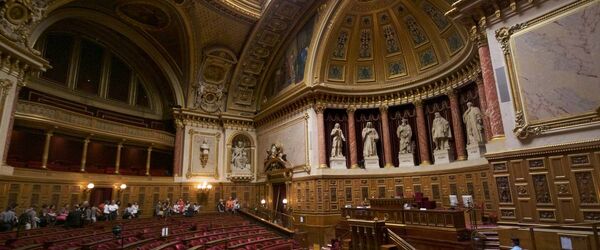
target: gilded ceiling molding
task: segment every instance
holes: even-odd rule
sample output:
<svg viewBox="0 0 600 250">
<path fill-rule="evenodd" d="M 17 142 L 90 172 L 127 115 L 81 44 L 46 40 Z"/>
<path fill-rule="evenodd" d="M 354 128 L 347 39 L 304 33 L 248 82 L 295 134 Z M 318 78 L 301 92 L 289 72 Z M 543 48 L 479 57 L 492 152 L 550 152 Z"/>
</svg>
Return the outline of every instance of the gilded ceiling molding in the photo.
<svg viewBox="0 0 600 250">
<path fill-rule="evenodd" d="M 285 119 L 290 118 L 297 115 L 297 114 L 302 113 L 308 109 L 313 108 L 315 104 L 315 99 L 310 96 L 305 97 L 307 98 L 302 98 L 288 104 L 284 106 L 280 109 L 272 113 L 261 115 L 260 113 L 255 120 L 256 127 L 258 128 L 265 125 L 272 124 Z"/>
<path fill-rule="evenodd" d="M 254 120 L 230 116 L 218 115 L 200 114 L 193 110 L 187 109 L 173 109 L 173 117 L 177 126 L 184 127 L 190 125 L 198 127 L 217 129 L 223 128 L 230 129 L 245 131 L 254 131 L 256 126 Z"/>
<path fill-rule="evenodd" d="M 263 14 L 263 16 L 256 25 L 245 47 L 233 74 L 232 81 L 228 93 L 233 93 L 228 96 L 227 104 L 227 108 L 229 112 L 245 116 L 253 116 L 257 105 L 257 93 L 260 89 L 259 87 L 265 77 L 266 70 L 272 62 L 277 51 L 298 21 L 308 10 L 315 2 L 304 0 L 300 1 L 272 0 Z"/>
<path fill-rule="evenodd" d="M 537 5 L 548 0 L 467 0 L 459 0 L 452 3 L 452 8 L 445 13 L 445 15 L 452 19 L 464 21 L 468 26 L 475 25 L 484 30 L 488 26 L 500 22 L 505 19 L 519 14 L 528 9 L 533 8 Z M 473 22 L 474 19 L 476 23 Z"/>
<path fill-rule="evenodd" d="M 261 17 L 262 13 L 262 6 L 260 1 L 246 0 L 203 0 L 211 6 L 216 9 L 222 12 L 241 20 L 245 22 L 252 23 L 256 22 Z"/>
</svg>

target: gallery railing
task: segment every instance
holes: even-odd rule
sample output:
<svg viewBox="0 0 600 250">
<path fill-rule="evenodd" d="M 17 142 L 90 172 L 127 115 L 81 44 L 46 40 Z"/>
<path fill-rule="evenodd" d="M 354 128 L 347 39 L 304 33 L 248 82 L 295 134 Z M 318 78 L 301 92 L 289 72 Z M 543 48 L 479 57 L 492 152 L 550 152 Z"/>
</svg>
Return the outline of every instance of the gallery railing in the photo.
<svg viewBox="0 0 600 250">
<path fill-rule="evenodd" d="M 267 221 L 270 223 L 283 227 L 292 231 L 294 230 L 294 217 L 288 214 L 283 213 L 272 210 L 259 207 L 254 208 L 250 208 L 242 210 L 249 214 L 250 214 Z"/>
<path fill-rule="evenodd" d="M 410 209 L 412 210 L 396 209 L 368 208 L 342 208 L 342 214 L 343 218 L 370 220 L 384 220 L 388 223 L 421 226 L 433 227 L 449 229 L 458 231 L 462 230 L 466 230 L 465 215 L 463 210 L 424 210 Z"/>
</svg>

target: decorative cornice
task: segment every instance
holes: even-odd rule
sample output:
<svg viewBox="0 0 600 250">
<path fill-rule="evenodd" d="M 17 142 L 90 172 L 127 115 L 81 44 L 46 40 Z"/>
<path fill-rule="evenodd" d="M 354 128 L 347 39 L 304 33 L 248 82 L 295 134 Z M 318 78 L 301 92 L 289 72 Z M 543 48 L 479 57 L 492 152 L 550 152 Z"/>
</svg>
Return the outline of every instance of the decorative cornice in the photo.
<svg viewBox="0 0 600 250">
<path fill-rule="evenodd" d="M 255 120 L 256 122 L 256 126 L 258 127 L 284 119 L 292 117 L 310 108 L 312 108 L 315 103 L 314 98 L 306 97 L 308 98 L 303 98 L 284 106 L 280 109 L 271 113 L 265 114 L 259 114 Z"/>
<path fill-rule="evenodd" d="M 537 5 L 548 0 L 545 0 L 477 0 L 458 0 L 453 3 L 451 9 L 445 13 L 446 16 L 455 20 L 459 20 L 470 25 L 477 24 L 483 31 L 490 25 L 500 22 L 505 19 L 519 14 L 528 9 L 533 8 Z"/>
<path fill-rule="evenodd" d="M 600 139 L 594 139 L 585 141 L 573 142 L 559 144 L 549 145 L 541 147 L 524 148 L 522 149 L 510 150 L 497 153 L 489 153 L 485 154 L 485 158 L 489 161 L 496 161 L 503 160 L 509 158 L 515 158 L 532 157 L 544 155 L 557 154 L 562 154 L 572 152 L 577 152 L 589 150 L 595 150 L 600 149 Z"/>
<path fill-rule="evenodd" d="M 250 119 L 237 117 L 218 115 L 219 116 L 200 113 L 187 109 L 178 108 L 173 110 L 173 117 L 177 126 L 183 127 L 189 125 L 200 127 L 211 128 L 222 128 L 245 131 L 255 131 L 255 122 Z"/>
</svg>

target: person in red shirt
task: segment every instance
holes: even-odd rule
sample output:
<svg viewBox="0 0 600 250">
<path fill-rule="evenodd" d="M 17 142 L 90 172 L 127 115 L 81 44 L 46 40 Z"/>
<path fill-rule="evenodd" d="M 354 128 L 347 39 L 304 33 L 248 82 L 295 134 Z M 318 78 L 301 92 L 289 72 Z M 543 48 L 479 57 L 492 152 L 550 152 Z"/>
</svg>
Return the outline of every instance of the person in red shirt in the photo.
<svg viewBox="0 0 600 250">
<path fill-rule="evenodd" d="M 232 197 L 229 197 L 229 198 L 226 203 L 226 211 L 231 212 L 233 212 L 234 204 L 235 206 L 234 201 Z"/>
</svg>

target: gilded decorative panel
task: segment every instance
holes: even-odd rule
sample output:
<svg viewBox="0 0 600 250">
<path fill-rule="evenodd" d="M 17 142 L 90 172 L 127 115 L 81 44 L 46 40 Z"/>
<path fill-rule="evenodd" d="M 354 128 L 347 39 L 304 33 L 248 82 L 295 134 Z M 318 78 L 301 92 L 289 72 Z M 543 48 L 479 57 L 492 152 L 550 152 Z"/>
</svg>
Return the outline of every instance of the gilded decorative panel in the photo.
<svg viewBox="0 0 600 250">
<path fill-rule="evenodd" d="M 600 66 L 600 46 L 596 45 L 600 38 L 600 32 L 596 32 L 600 21 L 600 1 L 577 1 L 541 17 L 509 27 L 504 27 L 496 31 L 496 36 L 504 53 L 514 100 L 515 116 L 515 133 L 518 138 L 523 139 L 545 133 L 584 126 L 600 126 L 600 99 L 597 94 L 600 90 L 597 73 Z M 544 87 L 539 88 L 541 82 Z"/>
<path fill-rule="evenodd" d="M 356 74 L 357 82 L 364 82 L 375 81 L 375 75 L 374 68 L 373 64 L 359 64 L 358 66 L 357 64 Z"/>
<path fill-rule="evenodd" d="M 435 52 L 432 47 L 428 47 L 428 48 L 418 52 L 418 58 L 421 71 L 437 64 L 437 58 Z"/>
<path fill-rule="evenodd" d="M 388 79 L 399 77 L 407 75 L 407 71 L 405 63 L 403 56 L 395 60 L 389 61 L 386 64 L 387 68 L 386 71 L 386 75 Z"/>
<path fill-rule="evenodd" d="M 345 65 L 341 64 L 331 64 L 329 65 L 328 74 L 328 79 L 334 81 L 344 81 L 345 79 Z"/>
</svg>

